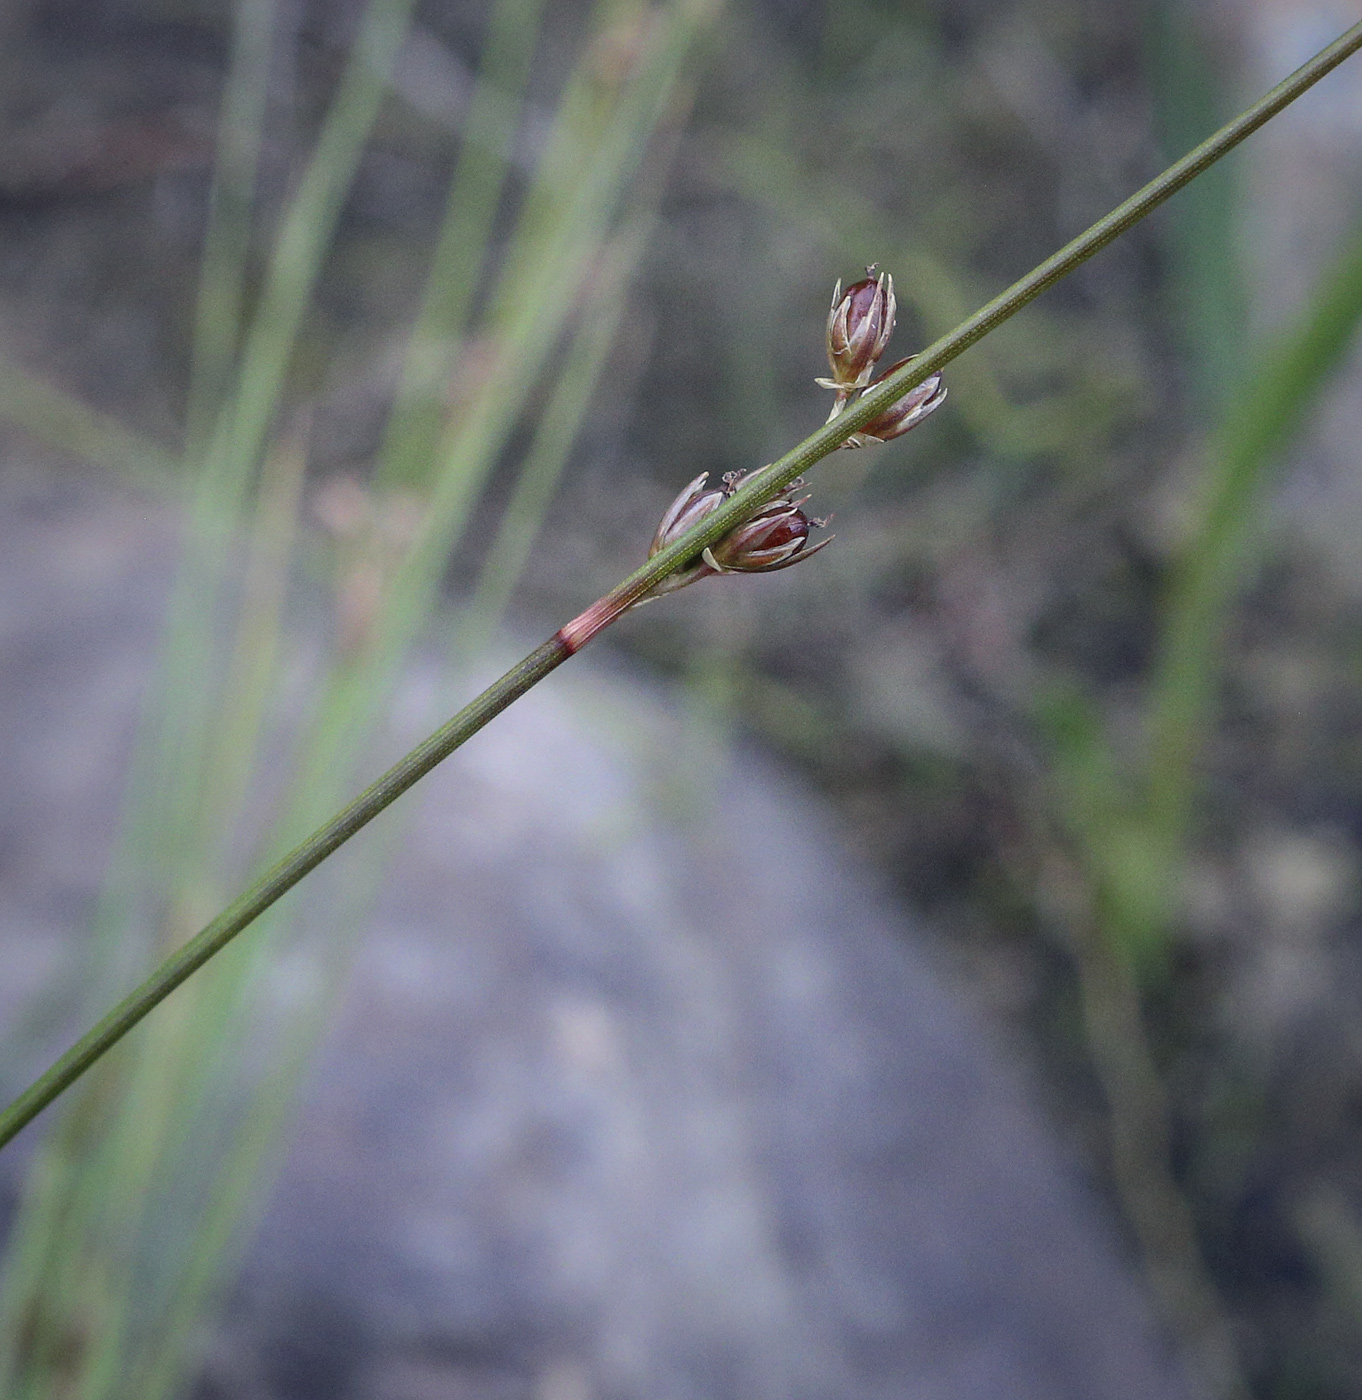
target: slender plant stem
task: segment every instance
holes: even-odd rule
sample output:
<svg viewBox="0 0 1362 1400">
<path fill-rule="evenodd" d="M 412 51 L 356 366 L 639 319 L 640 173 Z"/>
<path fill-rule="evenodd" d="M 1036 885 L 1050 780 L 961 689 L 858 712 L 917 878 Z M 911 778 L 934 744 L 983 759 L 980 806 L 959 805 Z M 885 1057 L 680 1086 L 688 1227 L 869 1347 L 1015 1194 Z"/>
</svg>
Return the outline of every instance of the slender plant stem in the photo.
<svg viewBox="0 0 1362 1400">
<path fill-rule="evenodd" d="M 0 1115 L 1 1148 L 167 996 L 291 888 L 484 725 L 555 669 L 666 577 L 730 531 L 873 418 L 1102 249 L 1222 157 L 1362 45 L 1360 22 L 1239 116 L 896 373 L 774 463 L 750 475 L 733 497 L 526 657 L 363 792 L 349 806 L 285 856 L 252 887 L 171 956 L 76 1043 Z"/>
<path fill-rule="evenodd" d="M 573 653 L 556 636 L 535 650 L 390 769 L 330 821 L 287 854 L 252 887 L 160 965 L 146 981 L 108 1013 L 0 1116 L 0 1147 L 95 1062 L 153 1008 L 292 887 L 484 725 Z"/>
</svg>

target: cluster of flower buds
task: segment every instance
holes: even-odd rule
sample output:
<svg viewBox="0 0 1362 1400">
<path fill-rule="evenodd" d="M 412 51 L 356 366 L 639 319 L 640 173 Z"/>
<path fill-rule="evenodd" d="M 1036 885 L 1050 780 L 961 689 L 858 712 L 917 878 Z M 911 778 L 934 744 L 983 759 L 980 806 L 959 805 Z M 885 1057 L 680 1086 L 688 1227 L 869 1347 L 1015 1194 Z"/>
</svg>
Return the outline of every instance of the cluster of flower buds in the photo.
<svg viewBox="0 0 1362 1400">
<path fill-rule="evenodd" d="M 699 555 L 695 562 L 666 577 L 657 587 L 653 596 L 673 591 L 700 579 L 717 574 L 771 572 L 807 559 L 831 542 L 830 536 L 809 547 L 810 528 L 826 526 L 826 521 L 807 516 L 802 509 L 810 497 L 793 498 L 801 483 L 795 482 Z M 736 490 L 744 474 L 736 472 L 726 475 L 720 488 L 707 488 L 708 473 L 696 477 L 675 499 L 662 518 L 649 549 L 651 559 L 723 504 Z"/>
<path fill-rule="evenodd" d="M 896 307 L 892 278 L 887 272 L 876 276 L 873 264 L 864 278 L 842 292 L 840 280 L 835 287 L 827 324 L 827 351 L 832 377 L 817 379 L 818 385 L 834 390 L 836 397 L 828 422 L 839 416 L 853 399 L 875 388 L 910 361 L 901 360 L 877 379 L 872 380 L 873 369 L 886 348 L 894 327 Z M 847 447 L 862 447 L 901 436 L 930 414 L 945 399 L 946 391 L 937 372 L 877 416 L 843 443 Z"/>
<path fill-rule="evenodd" d="M 816 381 L 835 392 L 836 400 L 828 421 L 910 362 L 902 359 L 877 380 L 871 378 L 894 330 L 896 306 L 892 277 L 870 266 L 865 277 L 843 292 L 838 281 L 827 323 L 827 354 L 832 377 Z M 831 535 L 809 548 L 810 529 L 828 523 L 808 516 L 801 510 L 809 498 L 793 496 L 801 483 L 796 482 L 684 566 L 661 581 L 647 597 L 657 597 L 710 575 L 775 571 L 809 558 L 831 541 Z M 721 487 L 708 487 L 708 473 L 696 477 L 677 497 L 662 518 L 648 552 L 651 559 L 693 528 L 734 495 L 743 473 L 725 475 Z M 916 386 L 848 437 L 845 447 L 861 447 L 901 436 L 935 410 L 946 396 L 939 372 Z"/>
</svg>

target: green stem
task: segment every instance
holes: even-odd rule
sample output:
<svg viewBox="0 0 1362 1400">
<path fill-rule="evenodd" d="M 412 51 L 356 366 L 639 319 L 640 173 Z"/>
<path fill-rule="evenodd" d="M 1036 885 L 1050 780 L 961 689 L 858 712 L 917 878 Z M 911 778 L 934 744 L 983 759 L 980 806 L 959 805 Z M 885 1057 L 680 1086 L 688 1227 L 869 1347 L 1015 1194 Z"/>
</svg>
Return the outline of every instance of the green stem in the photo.
<svg viewBox="0 0 1362 1400">
<path fill-rule="evenodd" d="M 774 463 L 752 474 L 726 503 L 617 587 L 610 597 L 632 602 L 646 594 L 658 581 L 725 535 L 880 413 L 1046 291 L 1188 184 L 1362 46 L 1362 23 L 1358 23 L 1242 113 L 1112 211 L 988 303 Z"/>
<path fill-rule="evenodd" d="M 568 657 L 572 651 L 556 638 L 542 645 L 403 758 L 330 821 L 286 855 L 252 887 L 159 966 L 147 980 L 103 1018 L 0 1115 L 0 1147 L 9 1141 L 19 1130 L 91 1066 L 153 1008 L 305 876 L 483 726 Z"/>
<path fill-rule="evenodd" d="M 1 1148 L 167 996 L 293 886 L 483 726 L 594 637 L 663 579 L 730 531 L 887 407 L 979 340 L 1128 229 L 1242 141 L 1362 45 L 1360 22 L 1238 117 L 877 387 L 774 463 L 752 474 L 729 501 L 633 574 L 492 685 L 355 799 L 351 804 L 283 858 L 249 890 L 171 956 L 48 1069 L 0 1115 Z"/>
</svg>

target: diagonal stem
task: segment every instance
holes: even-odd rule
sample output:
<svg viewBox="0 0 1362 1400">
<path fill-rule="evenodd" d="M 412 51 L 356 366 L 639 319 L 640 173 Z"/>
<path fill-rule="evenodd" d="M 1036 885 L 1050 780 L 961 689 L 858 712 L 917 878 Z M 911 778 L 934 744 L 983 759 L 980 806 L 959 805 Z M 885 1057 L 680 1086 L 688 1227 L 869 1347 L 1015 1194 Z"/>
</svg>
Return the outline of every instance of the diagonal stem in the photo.
<svg viewBox="0 0 1362 1400">
<path fill-rule="evenodd" d="M 857 402 L 774 463 L 750 475 L 734 496 L 501 677 L 313 834 L 285 856 L 238 899 L 172 955 L 82 1037 L 0 1115 L 0 1148 L 5 1145 L 165 998 L 263 912 L 447 756 L 669 575 L 733 529 L 872 419 L 1087 260 L 1203 172 L 1362 46 L 1360 22 L 1224 127 Z"/>
</svg>

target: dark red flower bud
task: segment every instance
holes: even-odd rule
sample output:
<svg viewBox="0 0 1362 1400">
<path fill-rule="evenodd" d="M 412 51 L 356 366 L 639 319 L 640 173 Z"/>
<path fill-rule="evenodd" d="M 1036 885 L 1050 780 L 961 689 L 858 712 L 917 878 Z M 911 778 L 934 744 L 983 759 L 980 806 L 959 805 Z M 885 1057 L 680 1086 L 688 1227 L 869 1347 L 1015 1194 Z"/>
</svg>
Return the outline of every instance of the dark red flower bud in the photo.
<svg viewBox="0 0 1362 1400">
<path fill-rule="evenodd" d="M 667 577 L 647 596 L 654 597 L 684 587 L 700 578 L 720 573 L 774 571 L 809 557 L 830 542 L 831 537 L 807 548 L 810 527 L 826 523 L 809 517 L 800 509 L 808 497 L 793 500 L 784 494 L 771 501 L 709 548 L 704 549 L 696 562 Z M 706 489 L 707 474 L 700 475 L 681 492 L 664 515 L 648 552 L 651 559 L 711 513 L 735 491 L 743 473 L 731 473 L 722 489 Z"/>
<path fill-rule="evenodd" d="M 920 385 L 914 388 L 868 423 L 857 433 L 852 435 L 843 446 L 861 447 L 899 437 L 918 424 L 944 401 L 946 393 L 939 372 L 930 376 Z M 910 362 L 913 356 L 897 362 L 869 387 L 872 389 Z"/>
<path fill-rule="evenodd" d="M 780 496 L 769 502 L 748 520 L 703 552 L 703 560 L 718 572 L 767 572 L 786 567 L 809 557 L 830 542 L 830 537 L 808 549 L 807 545 L 811 527 L 825 523 L 810 518 L 800 508 L 809 497 L 793 500 L 786 496 Z"/>
<path fill-rule="evenodd" d="M 855 283 L 842 294 L 840 281 L 836 286 L 827 324 L 827 350 L 832 377 L 820 384 L 842 391 L 864 387 L 869 381 L 874 366 L 886 348 L 894 327 L 896 307 L 892 278 L 887 272 L 875 277 L 873 266 L 867 269 L 867 277 Z"/>
</svg>

